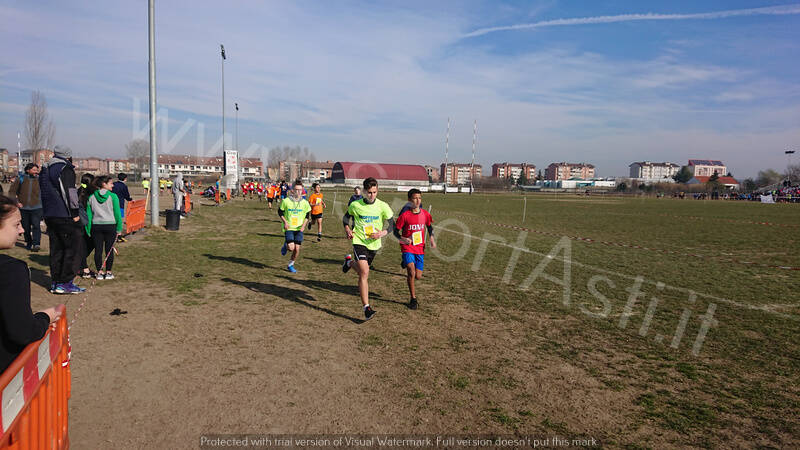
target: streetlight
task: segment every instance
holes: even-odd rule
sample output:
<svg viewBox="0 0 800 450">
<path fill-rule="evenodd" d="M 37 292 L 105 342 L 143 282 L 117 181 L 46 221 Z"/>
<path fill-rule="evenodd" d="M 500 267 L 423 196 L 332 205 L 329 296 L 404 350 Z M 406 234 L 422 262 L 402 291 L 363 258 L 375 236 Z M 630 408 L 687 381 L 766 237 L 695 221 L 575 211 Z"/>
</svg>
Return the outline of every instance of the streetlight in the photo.
<svg viewBox="0 0 800 450">
<path fill-rule="evenodd" d="M 21 134 L 18 130 L 18 151 L 17 156 L 18 156 L 17 160 L 18 164 L 18 173 L 22 173 L 21 148 Z"/>
<path fill-rule="evenodd" d="M 159 179 L 156 141 L 156 112 L 155 49 L 154 0 L 149 0 L 148 15 L 149 43 L 149 104 L 150 158 L 150 187 L 151 225 L 155 226 L 159 226 Z"/>
<path fill-rule="evenodd" d="M 225 142 L 225 109 L 224 86 L 224 63 L 226 59 L 226 55 L 224 45 L 220 44 L 222 61 L 221 59 L 222 75 L 222 80 L 221 78 L 222 84 L 222 142 L 223 156 L 224 158 Z"/>
<path fill-rule="evenodd" d="M 235 139 L 235 148 L 238 152 L 239 149 L 238 144 L 238 113 L 239 109 L 238 107 L 238 103 L 235 103 L 235 112 L 236 110 L 235 117 L 236 115 L 235 124 L 235 134 L 236 132 Z"/>
</svg>

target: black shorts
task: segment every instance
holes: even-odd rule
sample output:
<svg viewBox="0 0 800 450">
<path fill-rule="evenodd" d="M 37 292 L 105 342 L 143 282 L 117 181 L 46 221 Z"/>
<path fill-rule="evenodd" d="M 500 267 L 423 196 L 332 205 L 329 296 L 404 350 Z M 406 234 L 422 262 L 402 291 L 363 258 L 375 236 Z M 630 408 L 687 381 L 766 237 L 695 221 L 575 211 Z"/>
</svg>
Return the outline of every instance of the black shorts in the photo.
<svg viewBox="0 0 800 450">
<path fill-rule="evenodd" d="M 272 198 L 268 197 L 268 201 L 269 203 L 273 203 L 274 198 Z"/>
<path fill-rule="evenodd" d="M 367 249 L 364 245 L 354 244 L 353 246 L 355 258 L 357 260 L 366 260 L 371 267 L 374 258 L 377 252 L 378 251 Z"/>
<path fill-rule="evenodd" d="M 311 216 L 310 216 L 312 221 L 315 220 L 319 219 L 323 217 L 323 214 L 321 213 L 319 214 L 311 214 Z"/>
</svg>

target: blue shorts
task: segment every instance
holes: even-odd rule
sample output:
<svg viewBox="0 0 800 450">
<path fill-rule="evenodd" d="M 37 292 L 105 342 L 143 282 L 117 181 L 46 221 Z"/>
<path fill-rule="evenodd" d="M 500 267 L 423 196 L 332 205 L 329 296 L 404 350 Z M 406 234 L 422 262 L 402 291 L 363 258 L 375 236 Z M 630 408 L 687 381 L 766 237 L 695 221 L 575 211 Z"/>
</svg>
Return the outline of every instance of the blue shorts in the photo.
<svg viewBox="0 0 800 450">
<path fill-rule="evenodd" d="M 303 240 L 303 231 L 298 231 L 286 230 L 285 233 L 285 241 L 288 245 L 288 243 L 294 243 L 297 245 L 301 245 Z"/>
<path fill-rule="evenodd" d="M 424 254 L 415 254 L 406 252 L 402 252 L 402 258 L 401 267 L 406 268 L 408 264 L 414 263 L 415 269 L 422 271 L 424 270 Z"/>
</svg>

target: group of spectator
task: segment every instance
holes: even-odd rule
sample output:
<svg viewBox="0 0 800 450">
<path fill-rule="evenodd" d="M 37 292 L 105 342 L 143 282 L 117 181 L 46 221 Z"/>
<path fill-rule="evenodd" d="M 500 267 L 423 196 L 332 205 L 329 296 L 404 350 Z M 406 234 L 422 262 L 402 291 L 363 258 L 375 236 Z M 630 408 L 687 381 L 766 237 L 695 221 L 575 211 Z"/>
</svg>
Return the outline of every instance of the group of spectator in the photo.
<svg viewBox="0 0 800 450">
<path fill-rule="evenodd" d="M 7 194 L 19 210 L 26 249 L 35 253 L 41 250 L 41 221 L 45 221 L 49 243 L 49 260 L 51 281 L 50 292 L 56 294 L 71 294 L 86 291 L 73 283 L 77 276 L 107 280 L 115 278 L 111 270 L 113 263 L 112 247 L 122 233 L 125 202 L 132 200 L 125 181 L 128 176 L 121 172 L 114 183 L 108 175 L 95 176 L 85 173 L 78 184 L 70 148 L 57 148 L 52 159 L 40 167 L 34 163 L 29 163 L 11 185 Z M 94 251 L 95 272 L 89 269 L 85 259 Z"/>
</svg>

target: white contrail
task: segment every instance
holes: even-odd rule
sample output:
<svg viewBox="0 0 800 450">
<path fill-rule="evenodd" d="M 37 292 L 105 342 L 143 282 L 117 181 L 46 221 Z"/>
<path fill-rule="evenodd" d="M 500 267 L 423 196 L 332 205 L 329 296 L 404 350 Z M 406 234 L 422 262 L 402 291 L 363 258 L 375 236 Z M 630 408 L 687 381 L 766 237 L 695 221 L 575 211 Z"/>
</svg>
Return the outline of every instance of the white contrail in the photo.
<svg viewBox="0 0 800 450">
<path fill-rule="evenodd" d="M 721 11 L 704 13 L 684 14 L 658 14 L 654 13 L 618 15 L 563 19 L 558 19 L 529 23 L 484 28 L 473 31 L 462 36 L 462 38 L 467 38 L 479 36 L 499 31 L 504 31 L 530 29 L 545 27 L 622 22 L 632 21 L 663 20 L 712 19 L 759 15 L 787 15 L 800 14 L 800 4 Z"/>
</svg>

